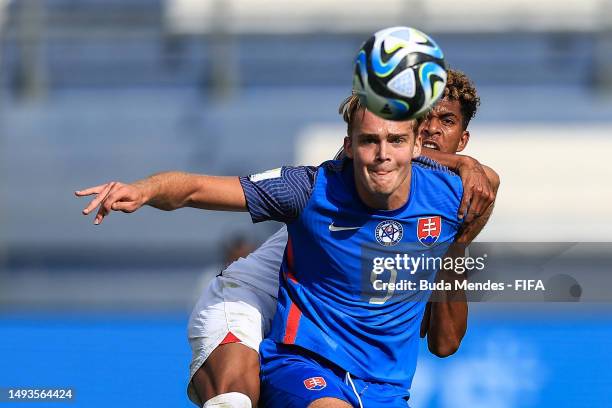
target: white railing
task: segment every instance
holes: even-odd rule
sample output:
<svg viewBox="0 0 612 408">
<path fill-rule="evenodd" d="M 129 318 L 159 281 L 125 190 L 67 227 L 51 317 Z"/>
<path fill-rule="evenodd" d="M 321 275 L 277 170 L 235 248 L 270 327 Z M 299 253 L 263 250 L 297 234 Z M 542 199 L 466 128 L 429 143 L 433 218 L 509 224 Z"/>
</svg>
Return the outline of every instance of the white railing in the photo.
<svg viewBox="0 0 612 408">
<path fill-rule="evenodd" d="M 181 34 L 204 34 L 220 30 L 232 33 L 265 33 L 370 32 L 385 26 L 398 25 L 413 25 L 427 30 L 444 31 L 466 31 L 470 32 L 523 30 L 528 31 L 593 31 L 612 24 L 610 0 L 508 0 L 498 1 L 466 0 L 388 0 L 384 1 L 362 0 L 319 0 L 299 1 L 277 0 L 167 0 L 165 6 L 165 21 L 169 32 Z"/>
</svg>

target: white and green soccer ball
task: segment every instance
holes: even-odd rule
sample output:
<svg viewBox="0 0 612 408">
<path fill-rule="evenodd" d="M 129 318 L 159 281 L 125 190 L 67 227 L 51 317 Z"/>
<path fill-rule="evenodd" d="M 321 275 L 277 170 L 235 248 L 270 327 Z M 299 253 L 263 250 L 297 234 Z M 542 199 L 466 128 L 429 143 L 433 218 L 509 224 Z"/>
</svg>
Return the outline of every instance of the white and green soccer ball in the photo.
<svg viewBox="0 0 612 408">
<path fill-rule="evenodd" d="M 383 118 L 391 120 L 409 120 L 424 115 L 443 95 L 447 77 L 443 53 L 439 46 L 427 35 L 413 28 L 398 26 L 378 31 L 362 45 L 355 61 L 353 84 L 353 91 L 359 95 L 361 103 L 371 112 Z"/>
</svg>

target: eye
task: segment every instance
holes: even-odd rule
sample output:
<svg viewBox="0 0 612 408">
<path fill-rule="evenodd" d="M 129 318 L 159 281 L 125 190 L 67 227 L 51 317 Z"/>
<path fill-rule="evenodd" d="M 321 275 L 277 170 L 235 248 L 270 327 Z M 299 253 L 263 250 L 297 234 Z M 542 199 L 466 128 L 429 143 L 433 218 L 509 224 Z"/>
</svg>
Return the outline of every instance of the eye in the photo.
<svg viewBox="0 0 612 408">
<path fill-rule="evenodd" d="M 455 124 L 455 120 L 449 117 L 446 117 L 442 119 L 442 123 L 444 123 L 446 125 L 453 125 Z"/>
<path fill-rule="evenodd" d="M 405 142 L 406 140 L 407 139 L 403 136 L 396 136 L 391 138 L 390 139 L 390 143 L 397 144 L 401 144 Z"/>
<path fill-rule="evenodd" d="M 375 144 L 377 143 L 377 139 L 373 137 L 364 137 L 361 141 L 361 143 L 365 145 L 366 144 Z"/>
</svg>

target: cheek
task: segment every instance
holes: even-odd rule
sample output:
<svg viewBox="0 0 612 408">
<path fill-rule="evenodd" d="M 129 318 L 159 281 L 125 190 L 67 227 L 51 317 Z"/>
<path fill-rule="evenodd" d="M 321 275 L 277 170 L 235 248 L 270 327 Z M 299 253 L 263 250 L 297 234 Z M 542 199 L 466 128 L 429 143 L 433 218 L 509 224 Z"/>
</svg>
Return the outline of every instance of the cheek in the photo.
<svg viewBox="0 0 612 408">
<path fill-rule="evenodd" d="M 412 160 L 415 156 L 416 150 L 418 150 L 415 145 L 410 145 L 412 146 L 408 146 L 400 151 L 398 151 L 398 155 L 395 158 L 396 164 L 401 170 L 403 173 L 411 164 Z"/>
<path fill-rule="evenodd" d="M 443 151 L 454 153 L 458 145 L 459 145 L 462 133 L 460 130 L 453 128 L 448 130 L 444 134 L 444 136 L 441 141 L 441 148 L 443 148 Z"/>
<path fill-rule="evenodd" d="M 354 160 L 363 163 L 368 163 L 372 161 L 375 155 L 375 151 L 372 146 L 373 145 L 364 145 L 358 147 L 355 152 L 355 156 Z"/>
</svg>

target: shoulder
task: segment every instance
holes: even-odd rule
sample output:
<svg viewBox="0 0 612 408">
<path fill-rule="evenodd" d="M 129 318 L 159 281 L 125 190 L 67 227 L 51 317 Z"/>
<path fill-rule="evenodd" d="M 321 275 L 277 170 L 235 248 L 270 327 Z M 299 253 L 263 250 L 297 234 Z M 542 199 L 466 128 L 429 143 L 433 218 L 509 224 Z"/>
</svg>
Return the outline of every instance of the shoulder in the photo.
<svg viewBox="0 0 612 408">
<path fill-rule="evenodd" d="M 341 160 L 329 160 L 322 163 L 318 166 L 318 170 L 319 169 L 327 174 L 341 173 L 348 163 L 350 159 L 343 159 Z"/>
<path fill-rule="evenodd" d="M 308 202 L 314 188 L 319 167 L 305 166 L 286 166 L 239 178 L 244 192 L 248 210 L 254 222 L 269 220 L 281 221 L 286 223 L 296 219 Z"/>
<path fill-rule="evenodd" d="M 459 176 L 447 167 L 432 159 L 425 156 L 418 156 L 412 160 L 413 167 L 427 170 L 431 170 L 443 175 L 449 176 L 453 176 L 457 177 Z"/>
<path fill-rule="evenodd" d="M 419 195 L 418 201 L 423 208 L 427 208 L 431 211 L 437 211 L 445 215 L 449 219 L 455 220 L 463 194 L 463 190 L 461 178 L 456 174 L 446 167 L 435 161 L 424 157 L 418 157 L 413 162 L 413 175 Z"/>
<path fill-rule="evenodd" d="M 333 184 L 343 177 L 344 170 L 348 164 L 346 160 L 328 160 L 317 166 L 286 168 L 285 173 L 286 171 L 287 176 L 291 173 L 298 175 L 303 178 L 307 177 L 313 190 L 319 187 L 323 187 L 331 182 Z"/>
<path fill-rule="evenodd" d="M 424 156 L 419 156 L 412 161 L 414 172 L 417 178 L 419 178 L 424 185 L 436 185 L 441 187 L 445 186 L 456 194 L 462 195 L 462 182 L 460 176 L 455 173 L 447 167 L 431 159 Z"/>
<path fill-rule="evenodd" d="M 270 191 L 271 192 L 278 192 L 278 190 L 310 190 L 315 182 L 318 167 L 312 166 L 285 166 L 258 173 L 252 174 L 248 176 L 240 177 L 241 184 L 245 190 L 256 188 Z"/>
<path fill-rule="evenodd" d="M 311 185 L 313 184 L 316 178 L 317 173 L 319 169 L 319 166 L 285 166 L 281 168 L 281 177 L 290 182 L 295 181 L 299 183 L 303 183 L 304 182 Z"/>
</svg>

